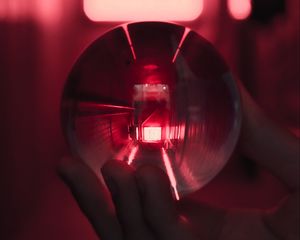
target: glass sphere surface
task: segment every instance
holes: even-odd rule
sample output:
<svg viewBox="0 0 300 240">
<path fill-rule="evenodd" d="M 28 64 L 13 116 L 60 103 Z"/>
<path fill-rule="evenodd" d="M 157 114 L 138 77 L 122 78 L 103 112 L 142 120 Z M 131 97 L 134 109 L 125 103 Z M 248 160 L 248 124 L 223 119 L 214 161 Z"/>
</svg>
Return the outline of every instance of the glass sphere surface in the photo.
<svg viewBox="0 0 300 240">
<path fill-rule="evenodd" d="M 102 165 L 111 158 L 124 161 L 136 168 L 146 164 L 154 165 L 163 169 L 168 175 L 175 194 L 181 196 L 199 189 L 211 180 L 224 166 L 233 152 L 239 135 L 241 120 L 240 101 L 237 87 L 225 62 L 210 43 L 195 32 L 182 26 L 159 22 L 143 22 L 123 25 L 105 33 L 92 43 L 81 55 L 73 67 L 66 82 L 61 104 L 62 124 L 65 135 L 71 149 L 98 174 Z"/>
</svg>

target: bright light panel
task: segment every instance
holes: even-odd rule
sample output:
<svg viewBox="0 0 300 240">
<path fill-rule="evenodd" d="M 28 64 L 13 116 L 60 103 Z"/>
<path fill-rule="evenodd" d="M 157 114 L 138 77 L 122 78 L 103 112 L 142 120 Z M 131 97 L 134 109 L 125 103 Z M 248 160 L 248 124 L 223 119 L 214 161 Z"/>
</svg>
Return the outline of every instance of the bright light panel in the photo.
<svg viewBox="0 0 300 240">
<path fill-rule="evenodd" d="M 164 21 L 191 21 L 199 17 L 203 9 L 203 0 L 83 0 L 83 5 L 85 14 L 90 20 L 95 21 Z"/>
<path fill-rule="evenodd" d="M 161 139 L 161 127 L 144 127 L 143 130 L 144 135 L 143 138 L 144 141 L 150 141 L 148 142 L 156 141 L 160 141 Z"/>
<path fill-rule="evenodd" d="M 240 20 L 246 19 L 250 14 L 251 13 L 252 7 L 251 0 L 227 0 L 227 3 L 230 15 L 235 19 Z"/>
</svg>

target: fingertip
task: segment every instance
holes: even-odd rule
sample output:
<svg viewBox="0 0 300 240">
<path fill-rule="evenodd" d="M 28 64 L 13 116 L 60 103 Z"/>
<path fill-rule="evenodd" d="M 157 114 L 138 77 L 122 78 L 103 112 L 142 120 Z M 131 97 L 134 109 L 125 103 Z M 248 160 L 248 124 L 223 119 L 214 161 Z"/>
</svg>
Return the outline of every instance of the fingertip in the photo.
<svg viewBox="0 0 300 240">
<path fill-rule="evenodd" d="M 135 170 L 124 161 L 112 160 L 106 162 L 102 168 L 101 171 L 106 184 L 110 191 L 111 195 L 116 207 L 118 217 L 124 229 L 124 233 L 128 239 L 149 239 L 149 232 L 147 227 L 144 223 L 144 218 L 142 212 L 141 203 L 139 194 L 135 178 Z"/>
<path fill-rule="evenodd" d="M 56 168 L 56 171 L 59 177 L 65 182 L 68 180 L 69 180 L 70 176 L 72 176 L 74 171 L 76 170 L 75 161 L 72 156 L 63 156 L 58 164 Z"/>
<path fill-rule="evenodd" d="M 83 162 L 79 159 L 68 156 L 63 157 L 57 168 L 57 172 L 60 177 L 69 188 L 80 208 L 93 226 L 98 236 L 102 239 L 122 239 L 122 231 L 117 218 L 114 206 L 107 190 L 99 180 L 98 176 Z"/>
<path fill-rule="evenodd" d="M 109 179 L 113 179 L 118 182 L 127 180 L 129 177 L 134 175 L 134 171 L 132 167 L 129 166 L 126 162 L 118 160 L 110 160 L 106 162 L 101 169 L 101 171 L 102 175 L 105 180 Z"/>
<path fill-rule="evenodd" d="M 111 159 L 104 163 L 104 164 L 101 169 L 101 171 L 103 174 L 116 173 L 114 172 L 119 170 L 117 169 L 124 169 L 128 171 L 130 169 L 128 164 L 126 162 L 119 160 Z"/>
<path fill-rule="evenodd" d="M 80 187 L 85 184 L 82 184 L 88 181 L 99 181 L 98 177 L 97 177 L 89 166 L 80 159 L 72 156 L 64 156 L 61 160 L 57 167 L 57 173 L 59 177 L 71 190 L 80 188 Z"/>
<path fill-rule="evenodd" d="M 148 184 L 158 184 L 162 182 L 167 185 L 169 185 L 169 180 L 167 176 L 164 171 L 160 168 L 155 166 L 150 165 L 146 165 L 141 167 L 136 171 L 136 178 L 139 180 L 144 182 Z"/>
<path fill-rule="evenodd" d="M 135 188 L 134 174 L 135 170 L 124 161 L 116 160 L 110 160 L 105 163 L 101 169 L 102 176 L 114 199 L 119 195 L 126 192 L 128 189 L 125 188 Z"/>
<path fill-rule="evenodd" d="M 178 221 L 178 214 L 176 208 L 174 199 L 172 195 L 170 183 L 168 177 L 165 172 L 161 169 L 157 167 L 153 166 L 143 166 L 137 170 L 136 175 L 136 179 L 140 194 L 142 195 L 142 200 L 146 218 L 155 228 L 159 229 L 163 229 L 164 227 L 176 225 Z"/>
<path fill-rule="evenodd" d="M 135 175 L 138 186 L 140 191 L 145 192 L 146 189 L 149 192 L 161 191 L 165 193 L 166 191 L 170 191 L 170 184 L 169 179 L 165 172 L 162 169 L 155 166 L 150 165 L 146 165 L 141 167 L 137 170 Z"/>
</svg>

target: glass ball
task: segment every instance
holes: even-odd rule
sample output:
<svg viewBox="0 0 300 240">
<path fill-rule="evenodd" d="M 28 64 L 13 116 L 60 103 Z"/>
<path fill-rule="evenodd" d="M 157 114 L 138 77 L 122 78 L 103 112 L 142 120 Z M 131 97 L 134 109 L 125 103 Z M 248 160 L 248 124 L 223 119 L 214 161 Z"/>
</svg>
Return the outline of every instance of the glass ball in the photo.
<svg viewBox="0 0 300 240">
<path fill-rule="evenodd" d="M 199 189 L 215 177 L 229 159 L 235 147 L 239 134 L 241 122 L 240 100 L 237 87 L 225 62 L 210 43 L 195 32 L 180 25 L 158 22 L 141 22 L 119 26 L 99 37 L 84 51 L 72 68 L 66 83 L 61 103 L 62 123 L 65 136 L 73 153 L 78 156 L 99 176 L 101 166 L 110 159 L 125 161 L 133 167 L 138 168 L 145 164 L 154 165 L 164 170 L 169 177 L 174 194 L 178 198 Z"/>
</svg>

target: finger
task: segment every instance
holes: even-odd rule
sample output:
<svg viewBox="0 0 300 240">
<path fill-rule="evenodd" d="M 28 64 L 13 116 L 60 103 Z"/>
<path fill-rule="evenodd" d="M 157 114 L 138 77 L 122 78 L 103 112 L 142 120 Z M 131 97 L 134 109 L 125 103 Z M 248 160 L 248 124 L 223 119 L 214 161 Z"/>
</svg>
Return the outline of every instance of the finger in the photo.
<svg viewBox="0 0 300 240">
<path fill-rule="evenodd" d="M 241 93 L 243 108 L 243 122 L 241 132 L 240 145 L 243 152 L 247 157 L 255 161 L 260 165 L 264 166 L 272 173 L 281 179 L 293 193 L 299 189 L 298 168 L 298 161 L 300 154 L 299 143 L 298 139 L 279 126 L 265 115 L 244 87 L 240 84 Z"/>
<path fill-rule="evenodd" d="M 150 166 L 145 166 L 137 170 L 136 176 L 140 192 L 142 196 L 143 206 L 144 213 L 147 220 L 159 237 L 163 239 L 193 239 L 182 227 L 182 226 L 170 188 L 169 180 L 166 174 L 160 169 Z"/>
<path fill-rule="evenodd" d="M 63 181 L 67 184 L 81 209 L 87 217 L 94 228 L 98 236 L 103 240 L 111 240 L 113 239 L 118 240 L 122 240 L 122 231 L 120 226 L 117 220 L 114 207 L 108 191 L 100 182 L 94 173 L 84 164 L 78 161 L 75 161 L 68 157 L 68 162 L 65 162 L 60 165 L 58 170 L 59 174 Z"/>
<path fill-rule="evenodd" d="M 300 234 L 299 230 L 300 214 L 299 216 L 300 209 L 299 204 L 300 196 L 299 192 L 296 192 L 289 197 L 283 200 L 276 208 L 271 210 L 263 215 L 263 220 L 265 224 L 268 228 L 274 235 L 278 236 L 278 239 L 299 239 Z"/>
<path fill-rule="evenodd" d="M 199 202 L 199 200 L 194 199 L 190 197 L 185 197 L 179 201 L 177 206 L 181 214 L 185 216 L 188 222 L 189 227 L 195 234 L 200 239 L 220 239 L 219 235 L 220 235 L 224 222 L 225 217 L 227 212 L 225 210 L 210 206 L 204 203 Z"/>
<path fill-rule="evenodd" d="M 134 171 L 127 163 L 119 161 L 110 161 L 106 163 L 102 169 L 102 172 L 104 179 L 112 193 L 113 198 L 117 210 L 117 214 L 120 222 L 123 228 L 124 233 L 127 239 L 134 240 L 141 240 L 139 239 L 147 240 L 154 239 L 153 235 L 147 227 L 144 220 L 141 205 L 140 199 L 134 175 Z"/>
</svg>

